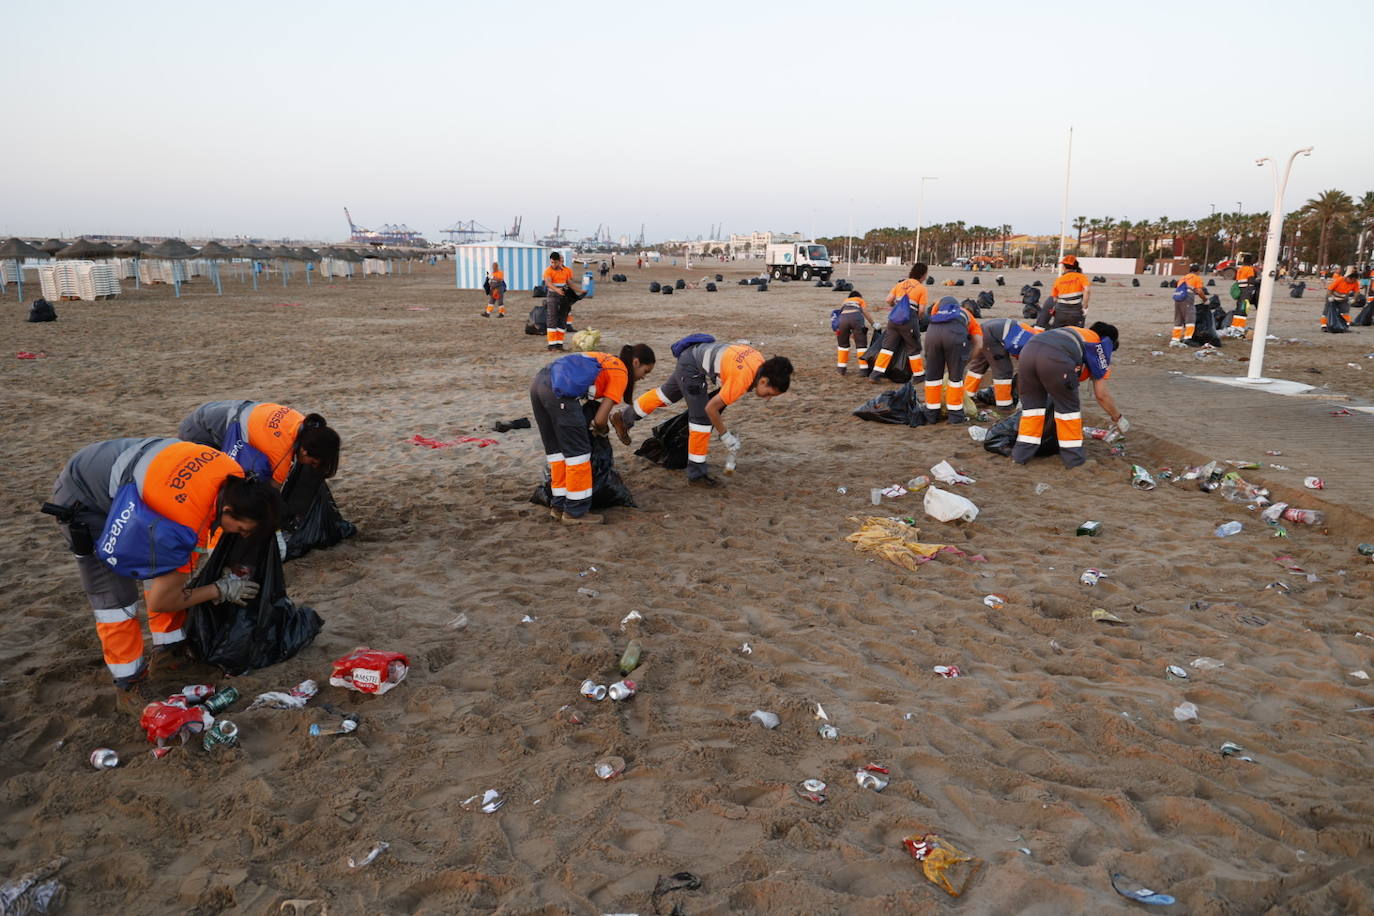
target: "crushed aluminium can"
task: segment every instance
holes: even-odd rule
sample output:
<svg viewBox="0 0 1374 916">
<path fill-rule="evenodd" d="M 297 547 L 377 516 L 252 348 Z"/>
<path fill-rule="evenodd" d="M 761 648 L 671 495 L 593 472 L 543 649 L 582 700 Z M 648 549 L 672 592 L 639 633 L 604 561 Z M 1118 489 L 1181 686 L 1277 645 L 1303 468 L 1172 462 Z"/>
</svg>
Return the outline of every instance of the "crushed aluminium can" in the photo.
<svg viewBox="0 0 1374 916">
<path fill-rule="evenodd" d="M 876 792 L 882 792 L 890 782 L 884 773 L 866 768 L 856 771 L 855 776 L 857 784 L 861 788 L 869 789 Z"/>
<path fill-rule="evenodd" d="M 219 691 L 203 701 L 202 706 L 211 713 L 217 715 L 227 708 L 239 699 L 240 695 L 236 688 L 230 687 Z"/>
<path fill-rule="evenodd" d="M 207 751 L 211 751 L 218 745 L 232 746 L 237 743 L 239 730 L 234 723 L 226 719 L 219 719 L 209 728 L 205 730 L 202 736 L 202 746 Z"/>
<path fill-rule="evenodd" d="M 961 676 L 961 672 L 957 665 L 936 665 L 932 670 L 943 678 L 957 678 Z"/>
<path fill-rule="evenodd" d="M 1085 585 L 1094 586 L 1099 582 L 1102 575 L 1101 571 L 1095 568 L 1091 568 L 1084 571 L 1080 577 L 1080 582 Z"/>
<path fill-rule="evenodd" d="M 604 688 L 606 694 L 614 701 L 623 701 L 635 695 L 637 691 L 637 686 L 635 682 L 627 679 L 613 683 L 608 688 Z"/>
<path fill-rule="evenodd" d="M 1132 478 L 1131 481 L 1133 488 L 1143 491 L 1147 491 L 1155 489 L 1156 485 L 1156 481 L 1146 469 L 1139 465 L 1131 465 Z"/>
<path fill-rule="evenodd" d="M 180 693 L 189 703 L 194 704 L 202 703 L 216 693 L 216 688 L 212 685 L 204 684 L 184 685 Z"/>
<path fill-rule="evenodd" d="M 836 740 L 839 736 L 839 732 L 837 728 L 828 722 L 823 722 L 817 727 L 817 732 L 823 739 L 830 740 Z"/>
<path fill-rule="evenodd" d="M 607 695 L 607 688 L 603 685 L 596 684 L 591 678 L 583 681 L 580 688 L 581 695 L 586 698 L 595 701 L 599 701 L 605 699 Z"/>
<path fill-rule="evenodd" d="M 107 748 L 97 748 L 90 754 L 90 762 L 93 767 L 98 770 L 113 769 L 119 765 L 119 759 L 117 754 L 113 749 Z"/>
<path fill-rule="evenodd" d="M 1318 490 L 1324 489 L 1324 481 L 1321 477 L 1310 476 L 1305 478 L 1304 479 L 1304 486 L 1309 489 Z"/>
<path fill-rule="evenodd" d="M 827 799 L 826 793 L 827 785 L 822 780 L 813 778 L 804 780 L 796 786 L 796 793 L 800 798 L 815 804 L 823 804 Z"/>
</svg>

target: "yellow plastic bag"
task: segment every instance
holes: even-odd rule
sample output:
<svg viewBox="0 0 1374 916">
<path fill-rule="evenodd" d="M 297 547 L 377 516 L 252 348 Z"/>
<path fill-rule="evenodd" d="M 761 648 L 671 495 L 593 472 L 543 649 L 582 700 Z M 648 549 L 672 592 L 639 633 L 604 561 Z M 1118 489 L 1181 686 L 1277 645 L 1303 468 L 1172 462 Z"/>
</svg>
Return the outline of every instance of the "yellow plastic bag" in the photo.
<svg viewBox="0 0 1374 916">
<path fill-rule="evenodd" d="M 597 350 L 600 345 L 602 331 L 588 328 L 575 332 L 572 337 L 572 345 L 574 350 L 583 352 Z"/>
<path fill-rule="evenodd" d="M 958 897 L 965 892 L 982 865 L 982 861 L 960 851 L 947 840 L 935 834 L 916 834 L 903 838 L 903 845 L 921 864 L 922 870 L 927 880 L 944 890 L 951 896 Z"/>
</svg>

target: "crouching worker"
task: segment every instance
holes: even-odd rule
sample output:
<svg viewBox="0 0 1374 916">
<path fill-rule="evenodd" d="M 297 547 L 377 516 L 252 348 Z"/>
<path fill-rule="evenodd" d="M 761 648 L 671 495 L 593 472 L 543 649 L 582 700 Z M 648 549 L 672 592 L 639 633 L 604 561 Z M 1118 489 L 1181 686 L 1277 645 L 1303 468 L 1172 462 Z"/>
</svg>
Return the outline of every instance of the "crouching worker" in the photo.
<svg viewBox="0 0 1374 916">
<path fill-rule="evenodd" d="M 1201 303 L 1205 304 L 1208 298 L 1202 277 L 1198 273 L 1198 265 L 1192 265 L 1190 272 L 1179 280 L 1172 295 L 1174 306 L 1174 323 L 1171 334 L 1170 347 L 1183 347 L 1194 335 L 1196 327 L 1196 307 L 1194 297 Z"/>
<path fill-rule="evenodd" d="M 134 688 L 151 670 L 156 676 L 174 671 L 186 662 L 183 627 L 187 608 L 205 602 L 245 603 L 258 595 L 258 583 L 228 574 L 213 584 L 190 589 L 185 586 L 198 558 L 220 532 L 249 536 L 274 532 L 281 513 L 281 496 L 268 482 L 245 477 L 243 469 L 231 457 L 213 448 L 168 438 L 126 438 L 101 442 L 83 448 L 68 462 L 54 485 L 52 500 L 42 511 L 57 516 L 76 559 L 82 582 L 92 608 L 106 664 L 120 692 L 121 704 L 137 712 L 151 697 Z M 150 665 L 145 667 L 142 632 L 137 615 L 140 579 L 154 648 Z"/>
<path fill-rule="evenodd" d="M 911 267 L 908 277 L 894 286 L 885 300 L 890 310 L 881 343 L 881 347 L 871 371 L 870 379 L 875 385 L 884 379 L 899 340 L 906 345 L 908 364 L 914 380 L 924 373 L 919 326 L 919 313 L 927 304 L 928 292 L 925 280 L 928 268 L 925 263 L 917 262 Z"/>
<path fill-rule="evenodd" d="M 177 435 L 183 440 L 221 450 L 232 458 L 245 470 L 280 487 L 297 464 L 307 466 L 327 480 L 337 473 L 341 439 L 320 414 L 305 415 L 280 403 L 244 401 L 209 401 L 198 407 L 181 422 Z"/>
<path fill-rule="evenodd" d="M 1016 463 L 1025 464 L 1036 455 L 1043 436 L 1046 408 L 1052 403 L 1060 456 L 1067 468 L 1077 467 L 1085 462 L 1079 383 L 1092 378 L 1094 396 L 1120 432 L 1127 432 L 1129 425 L 1118 409 L 1108 389 L 1111 358 L 1119 339 L 1117 329 L 1109 323 L 1097 322 L 1088 328 L 1066 327 L 1050 329 L 1030 339 L 1023 348 L 1020 359 L 1020 391 L 1022 411 L 1017 440 L 1011 456 Z"/>
<path fill-rule="evenodd" d="M 993 388 L 996 407 L 1007 408 L 1012 407 L 1015 378 L 1015 361 L 1019 358 L 1025 343 L 1044 329 L 1010 318 L 995 318 L 980 321 L 983 334 L 983 348 L 971 356 L 964 377 L 964 393 L 970 397 L 976 394 L 983 378 L 991 368 L 993 376 Z"/>
<path fill-rule="evenodd" d="M 832 328 L 835 332 L 837 340 L 837 373 L 846 376 L 850 355 L 851 340 L 856 349 L 860 375 L 867 376 L 871 369 L 864 356 L 868 343 L 868 329 L 875 323 L 860 292 L 853 290 L 839 308 L 832 313 Z"/>
<path fill-rule="evenodd" d="M 710 435 L 713 429 L 732 453 L 738 452 L 740 437 L 728 430 L 722 419 L 722 411 L 749 391 L 769 400 L 789 390 L 793 367 L 788 358 L 777 356 L 766 359 L 755 349 L 745 345 L 717 343 L 711 335 L 693 334 L 674 343 L 671 349 L 677 361 L 673 374 L 662 386 L 647 392 L 611 415 L 611 420 L 621 441 L 629 445 L 629 428 L 659 408 L 686 398 L 688 412 L 688 463 L 686 468 L 689 484 L 701 487 L 717 487 L 718 481 L 710 475 L 707 463 Z M 718 383 L 721 390 L 713 397 L 707 397 L 710 387 Z"/>
<path fill-rule="evenodd" d="M 597 352 L 570 354 L 559 358 L 536 373 L 530 389 L 531 403 L 550 471 L 551 517 L 566 524 L 590 524 L 604 522 L 603 516 L 589 514 L 593 489 L 593 474 L 591 464 L 591 432 L 605 436 L 608 431 L 608 419 L 614 406 L 632 396 L 635 382 L 647 376 L 657 362 L 653 350 L 645 344 L 623 347 L 619 356 Z M 598 398 L 599 406 L 589 431 L 583 405 L 583 398 Z"/>
<path fill-rule="evenodd" d="M 982 329 L 977 319 L 952 296 L 946 296 L 929 309 L 929 323 L 925 336 L 925 419 L 929 425 L 940 421 L 941 387 L 945 387 L 944 402 L 948 423 L 965 424 L 964 405 L 966 353 L 976 357 L 981 354 L 983 342 Z"/>
</svg>

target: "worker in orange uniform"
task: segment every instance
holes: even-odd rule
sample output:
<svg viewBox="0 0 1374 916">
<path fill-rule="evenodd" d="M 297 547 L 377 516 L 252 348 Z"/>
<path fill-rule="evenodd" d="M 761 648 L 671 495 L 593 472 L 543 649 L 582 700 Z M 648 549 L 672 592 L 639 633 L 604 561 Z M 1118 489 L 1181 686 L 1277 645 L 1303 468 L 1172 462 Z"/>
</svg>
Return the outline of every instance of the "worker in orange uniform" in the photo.
<svg viewBox="0 0 1374 916">
<path fill-rule="evenodd" d="M 1007 408 L 1012 406 L 1016 371 L 1013 360 L 1018 360 L 1025 343 L 1034 335 L 1042 333 L 1043 329 L 1011 318 L 994 318 L 980 321 L 983 335 L 983 348 L 971 356 L 964 377 L 964 394 L 971 398 L 977 393 L 982 379 L 990 369 L 993 373 L 993 388 L 996 407 Z"/>
<path fill-rule="evenodd" d="M 572 304 L 583 292 L 572 282 L 573 270 L 563 264 L 562 255 L 554 251 L 549 258 L 550 264 L 543 274 L 546 296 L 546 341 L 548 350 L 563 350 L 566 327 Z"/>
<path fill-rule="evenodd" d="M 1232 314 L 1230 327 L 1224 330 L 1225 337 L 1245 337 L 1248 327 L 1248 315 L 1253 308 L 1257 307 L 1259 295 L 1259 280 L 1252 255 L 1246 255 L 1236 269 L 1235 280 L 1238 287 L 1237 305 Z"/>
<path fill-rule="evenodd" d="M 1065 269 L 1054 282 L 1050 294 L 1054 301 L 1049 327 L 1083 326 L 1090 296 L 1091 281 L 1081 272 L 1076 255 L 1066 255 L 1060 263 Z"/>
<path fill-rule="evenodd" d="M 837 337 L 837 373 L 843 376 L 847 374 L 851 343 L 854 345 L 861 375 L 867 376 L 871 369 L 864 356 L 868 345 L 868 329 L 875 324 L 859 291 L 851 291 L 840 307 L 832 314 L 832 327 Z"/>
<path fill-rule="evenodd" d="M 484 317 L 490 317 L 494 309 L 498 310 L 498 317 L 505 317 L 504 297 L 506 290 L 506 285 L 503 271 L 500 269 L 499 262 L 493 262 L 485 284 L 488 296 L 488 301 L 485 308 Z"/>
<path fill-rule="evenodd" d="M 1357 269 L 1353 266 L 1347 266 L 1344 271 L 1335 273 L 1327 288 L 1328 295 L 1320 322 L 1322 331 L 1329 331 L 1329 323 L 1328 314 L 1332 314 L 1329 306 L 1334 305 L 1336 313 L 1340 314 L 1346 326 L 1350 325 L 1350 313 L 1352 304 L 1361 289 L 1357 276 Z"/>
<path fill-rule="evenodd" d="M 688 412 L 688 460 L 686 471 L 690 486 L 715 487 L 719 482 L 710 475 L 707 460 L 710 435 L 713 429 L 731 454 L 738 454 L 741 439 L 723 423 L 722 411 L 750 391 L 765 400 L 775 397 L 789 390 L 793 367 L 786 357 L 774 356 L 765 360 L 759 351 L 746 345 L 717 343 L 711 335 L 698 333 L 690 335 L 674 343 L 671 349 L 677 361 L 673 374 L 662 386 L 647 392 L 611 415 L 611 421 L 623 443 L 629 444 L 629 428 L 659 408 L 686 398 Z M 708 396 L 710 386 L 718 383 L 720 387 L 715 397 Z"/>
<path fill-rule="evenodd" d="M 551 517 L 566 524 L 603 523 L 603 516 L 589 514 L 593 489 L 590 434 L 583 406 L 583 398 L 594 398 L 600 402 L 591 424 L 592 431 L 603 436 L 609 432 L 608 419 L 614 406 L 633 396 L 634 384 L 652 371 L 656 361 L 655 353 L 647 344 L 625 345 L 618 356 L 594 351 L 564 355 L 540 370 L 531 384 L 530 397 L 550 473 Z"/>
<path fill-rule="evenodd" d="M 929 300 L 925 279 L 928 268 L 925 263 L 917 262 L 910 269 L 908 277 L 894 286 L 885 300 L 890 309 L 887 325 L 884 330 L 881 347 L 870 374 L 870 380 L 876 384 L 882 381 L 887 371 L 899 339 L 906 344 L 908 362 L 913 378 L 923 376 L 924 370 L 919 332 L 919 313 Z"/>
<path fill-rule="evenodd" d="M 1022 413 L 1012 457 L 1017 464 L 1025 464 L 1036 455 L 1042 440 L 1047 406 L 1053 405 L 1059 454 L 1067 468 L 1077 467 L 1085 462 L 1079 383 L 1092 379 L 1095 399 L 1108 414 L 1119 431 L 1125 433 L 1130 427 L 1118 409 L 1107 385 L 1112 355 L 1119 342 L 1117 329 L 1110 324 L 1096 322 L 1088 329 L 1073 326 L 1050 329 L 1028 341 L 1022 350 L 1019 375 Z"/>
<path fill-rule="evenodd" d="M 242 400 L 209 402 L 199 406 L 181 422 L 177 434 L 180 439 L 224 451 L 245 470 L 280 487 L 297 464 L 307 466 L 324 478 L 332 478 L 337 471 L 341 441 L 337 432 L 329 427 L 324 417 L 316 413 L 304 415 L 290 407 L 275 403 Z"/>
<path fill-rule="evenodd" d="M 1172 295 L 1174 306 L 1174 323 L 1169 347 L 1185 347 L 1187 341 L 1192 339 L 1195 330 L 1196 312 L 1195 295 L 1200 302 L 1205 302 L 1207 298 L 1204 281 L 1198 273 L 1198 265 L 1191 265 L 1190 272 L 1179 280 Z"/>
<path fill-rule="evenodd" d="M 981 354 L 983 341 L 982 329 L 976 317 L 953 296 L 946 296 L 927 310 L 929 322 L 925 337 L 925 419 L 927 424 L 939 423 L 941 415 L 941 388 L 944 387 L 944 405 L 948 423 L 955 425 L 966 422 L 964 411 L 964 372 L 967 361 L 966 355 L 975 356 Z"/>
<path fill-rule="evenodd" d="M 281 514 L 281 496 L 267 481 L 247 477 L 236 461 L 217 449 L 169 438 L 125 438 L 96 443 L 80 450 L 68 462 L 55 482 L 51 502 L 42 508 L 61 522 L 94 614 L 105 662 L 119 690 L 120 705 L 137 712 L 154 697 L 140 685 L 151 669 L 156 676 L 178 669 L 186 661 L 184 625 L 187 608 L 205 602 L 245 603 L 258 595 L 259 583 L 227 573 L 214 584 L 186 588 L 198 555 L 207 552 L 212 536 L 222 532 L 250 536 L 274 532 Z M 137 614 L 140 579 L 154 648 L 151 664 L 145 666 L 142 633 Z"/>
</svg>

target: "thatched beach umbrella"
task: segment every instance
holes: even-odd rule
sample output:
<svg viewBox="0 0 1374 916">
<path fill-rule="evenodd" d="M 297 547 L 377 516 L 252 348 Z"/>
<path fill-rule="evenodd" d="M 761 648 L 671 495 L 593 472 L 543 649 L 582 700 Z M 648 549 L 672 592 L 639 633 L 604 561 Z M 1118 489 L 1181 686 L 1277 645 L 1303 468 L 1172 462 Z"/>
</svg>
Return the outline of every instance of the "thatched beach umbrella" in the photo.
<svg viewBox="0 0 1374 916">
<path fill-rule="evenodd" d="M 168 238 L 147 252 L 147 257 L 151 259 L 168 260 L 185 260 L 195 256 L 196 250 L 181 240 L 174 238 Z M 174 270 L 173 274 L 175 295 L 178 299 L 180 295 L 180 282 L 179 277 Z"/>
<path fill-rule="evenodd" d="M 210 241 L 199 250 L 196 255 L 197 258 L 210 260 L 212 272 L 217 288 L 218 295 L 222 295 L 222 285 L 219 270 L 219 261 L 231 259 L 237 256 L 230 249 L 215 241 Z"/>
<path fill-rule="evenodd" d="M 299 254 L 293 249 L 284 245 L 279 245 L 268 252 L 270 257 L 279 261 L 281 265 L 283 285 L 285 288 L 288 284 L 289 278 L 289 266 L 288 261 L 293 260 L 301 260 Z"/>
<path fill-rule="evenodd" d="M 298 257 L 305 262 L 305 266 L 307 281 L 307 285 L 311 286 L 311 274 L 314 272 L 316 263 L 322 260 L 322 256 L 317 252 L 306 246 L 301 246 L 296 249 Z"/>
<path fill-rule="evenodd" d="M 114 247 L 104 242 L 95 242 L 87 239 L 81 238 L 55 253 L 56 259 L 108 259 L 114 255 Z"/>
<path fill-rule="evenodd" d="M 15 237 L 12 237 L 0 245 L 0 259 L 15 259 L 19 302 L 23 302 L 23 285 L 22 260 L 29 258 L 44 258 L 43 251 Z"/>
<path fill-rule="evenodd" d="M 250 244 L 245 243 L 230 249 L 236 258 L 248 260 L 250 265 L 250 272 L 255 292 L 258 288 L 257 272 L 258 274 L 257 262 L 259 255 L 258 250 Z"/>
<path fill-rule="evenodd" d="M 141 281 L 139 273 L 139 261 L 146 252 L 153 247 L 134 238 L 115 247 L 114 254 L 121 257 L 131 257 L 134 261 L 134 277 L 137 290 L 141 288 Z"/>
</svg>

